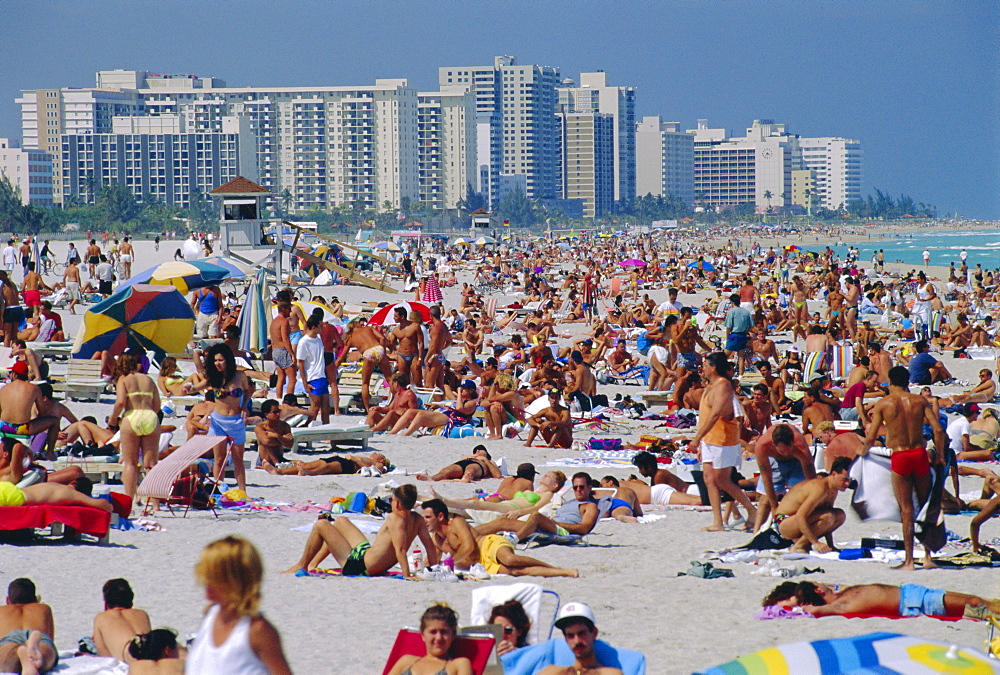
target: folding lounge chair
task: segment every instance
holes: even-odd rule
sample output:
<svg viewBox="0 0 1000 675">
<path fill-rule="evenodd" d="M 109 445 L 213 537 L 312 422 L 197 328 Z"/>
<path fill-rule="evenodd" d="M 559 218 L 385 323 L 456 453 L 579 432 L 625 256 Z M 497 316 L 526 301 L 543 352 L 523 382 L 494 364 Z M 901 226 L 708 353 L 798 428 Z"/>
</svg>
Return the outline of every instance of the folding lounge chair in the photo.
<svg viewBox="0 0 1000 675">
<path fill-rule="evenodd" d="M 832 357 L 830 371 L 830 375 L 833 380 L 846 380 L 854 366 L 854 349 L 852 345 L 846 345 L 831 346 Z"/>
<path fill-rule="evenodd" d="M 363 450 L 368 449 L 368 442 L 373 434 L 369 426 L 365 424 L 352 426 L 345 426 L 334 424 L 292 428 L 293 444 L 289 452 L 301 452 L 300 446 L 307 445 L 317 441 L 329 441 L 334 444 L 351 445 L 357 445 Z"/>
<path fill-rule="evenodd" d="M 488 672 L 486 669 L 495 648 L 496 640 L 494 636 L 479 633 L 471 635 L 458 634 L 452 648 L 452 655 L 466 657 L 472 662 L 472 675 L 484 675 Z M 400 630 L 390 652 L 382 673 L 386 675 L 400 658 L 405 655 L 426 655 L 426 648 L 421 634 L 418 630 L 405 628 Z"/>
<path fill-rule="evenodd" d="M 188 439 L 183 445 L 155 465 L 146 475 L 138 487 L 137 497 L 157 499 L 165 504 L 173 514 L 172 503 L 180 503 L 181 499 L 173 495 L 174 487 L 183 472 L 200 458 L 221 444 L 227 444 L 226 460 L 229 455 L 230 441 L 228 437 L 199 435 Z M 184 517 L 190 508 L 190 502 L 185 505 Z M 216 510 L 212 507 L 213 514 L 218 517 Z"/>
<path fill-rule="evenodd" d="M 554 628 L 554 622 L 561 604 L 559 595 L 553 591 L 544 590 L 538 583 L 516 583 L 475 588 L 472 592 L 472 607 L 470 613 L 470 621 L 474 624 L 487 624 L 492 608 L 510 600 L 516 600 L 520 602 L 531 622 L 527 637 L 527 644 L 537 644 L 550 637 Z M 541 622 L 542 601 L 544 595 L 554 596 L 555 602 L 548 632 L 544 637 Z"/>
</svg>

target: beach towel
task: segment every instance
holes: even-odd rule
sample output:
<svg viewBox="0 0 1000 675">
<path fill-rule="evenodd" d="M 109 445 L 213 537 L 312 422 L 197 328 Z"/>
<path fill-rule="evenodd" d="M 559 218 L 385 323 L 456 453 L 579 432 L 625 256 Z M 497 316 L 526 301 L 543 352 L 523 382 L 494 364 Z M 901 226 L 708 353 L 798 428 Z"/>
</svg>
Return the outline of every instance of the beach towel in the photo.
<svg viewBox="0 0 1000 675">
<path fill-rule="evenodd" d="M 509 652 L 501 657 L 505 675 L 532 675 L 548 665 L 570 666 L 575 662 L 575 656 L 561 635 L 542 643 Z M 602 665 L 621 669 L 627 675 L 646 675 L 646 658 L 641 652 L 614 647 L 599 639 L 594 642 L 595 655 Z"/>
<path fill-rule="evenodd" d="M 520 602 L 531 622 L 527 638 L 527 644 L 538 644 L 541 640 L 541 633 L 540 618 L 543 589 L 538 583 L 514 583 L 513 584 L 490 586 L 477 588 L 472 591 L 472 607 L 470 611 L 470 624 L 477 625 L 487 624 L 492 608 L 510 600 L 516 600 Z"/>
</svg>

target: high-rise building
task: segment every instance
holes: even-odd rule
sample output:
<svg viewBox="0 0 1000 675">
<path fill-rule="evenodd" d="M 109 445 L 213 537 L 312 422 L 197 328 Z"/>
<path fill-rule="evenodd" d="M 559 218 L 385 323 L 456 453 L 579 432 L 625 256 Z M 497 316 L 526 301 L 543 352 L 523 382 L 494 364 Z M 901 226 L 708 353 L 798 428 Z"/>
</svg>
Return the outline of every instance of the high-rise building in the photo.
<svg viewBox="0 0 1000 675">
<path fill-rule="evenodd" d="M 815 171 L 808 169 L 794 169 L 791 173 L 791 183 L 792 187 L 791 196 L 791 205 L 800 207 L 803 212 L 810 212 L 811 205 L 817 204 L 815 185 Z"/>
<path fill-rule="evenodd" d="M 789 206 L 791 195 L 791 170 L 798 167 L 798 137 L 787 133 L 784 124 L 777 124 L 770 120 L 755 120 L 744 137 L 728 137 L 725 129 L 708 127 L 708 120 L 700 119 L 694 132 L 694 196 L 697 204 L 714 207 L 730 207 L 752 203 L 758 212 Z"/>
<path fill-rule="evenodd" d="M 154 75 L 143 71 L 115 70 L 98 73 L 98 84 L 108 89 L 78 90 L 72 89 L 27 91 L 20 99 L 25 140 L 41 148 L 43 139 L 51 147 L 60 134 L 109 133 L 113 116 L 174 115 L 184 119 L 187 133 L 221 133 L 224 117 L 235 116 L 247 117 L 257 142 L 258 179 L 278 196 L 288 191 L 293 209 L 330 208 L 344 203 L 378 209 L 386 201 L 396 209 L 404 196 L 415 202 L 419 194 L 418 109 L 417 91 L 404 79 L 377 80 L 374 86 L 344 87 L 256 87 L 228 88 L 222 80 L 189 76 Z M 55 112 L 52 137 L 44 139 L 38 128 L 47 128 L 48 112 Z M 48 109 L 49 101 L 64 101 L 59 108 Z M 62 167 L 56 167 L 56 178 L 62 185 Z"/>
<path fill-rule="evenodd" d="M 480 169 L 478 190 L 489 193 L 491 204 L 497 205 L 498 175 L 524 175 L 528 198 L 551 199 L 558 195 L 560 182 L 558 162 L 559 155 L 560 127 L 556 114 L 556 88 L 560 81 L 558 68 L 534 65 L 519 65 L 513 56 L 497 56 L 491 66 L 439 67 L 439 86 L 444 87 L 458 85 L 467 86 L 475 96 L 477 111 L 477 141 Z M 487 171 L 482 169 L 486 158 L 490 158 Z"/>
<path fill-rule="evenodd" d="M 418 94 L 419 200 L 425 205 L 434 210 L 456 209 L 458 203 L 466 198 L 469 186 L 476 186 L 477 179 L 476 144 L 476 112 L 474 95 L 465 87 L 446 87 L 437 92 L 422 92 Z"/>
<path fill-rule="evenodd" d="M 25 149 L 38 149 L 50 154 L 53 164 L 53 199 L 56 204 L 63 204 L 61 135 L 68 134 L 111 133 L 112 118 L 119 116 L 144 114 L 143 102 L 134 90 L 61 88 L 22 91 L 22 96 L 15 101 L 21 106 L 22 118 L 22 144 Z"/>
<path fill-rule="evenodd" d="M 662 122 L 658 116 L 645 117 L 636 125 L 635 136 L 636 196 L 641 197 L 650 194 L 654 196 L 672 196 L 680 198 L 690 206 L 694 201 L 694 134 L 680 131 L 680 122 Z"/>
<path fill-rule="evenodd" d="M 256 175 L 256 144 L 248 119 L 234 116 L 222 117 L 220 131 L 187 132 L 185 120 L 176 115 L 137 117 L 114 117 L 110 133 L 75 133 L 62 135 L 63 195 L 80 195 L 85 201 L 93 201 L 100 186 L 118 183 L 128 186 L 139 200 L 149 195 L 165 204 L 188 207 L 195 189 L 205 196 L 214 188 L 240 175 L 253 179 Z"/>
<path fill-rule="evenodd" d="M 801 167 L 813 171 L 813 183 L 812 208 L 823 208 L 834 210 L 847 206 L 849 202 L 861 199 L 862 159 L 861 141 L 836 137 L 804 137 L 799 139 Z"/>
<path fill-rule="evenodd" d="M 604 113 L 613 117 L 614 137 L 613 169 L 614 173 L 614 202 L 630 201 L 636 194 L 635 100 L 635 87 L 608 86 L 606 73 L 602 72 L 581 73 L 578 87 L 571 79 L 564 80 L 558 91 L 558 111 L 569 113 Z"/>
<path fill-rule="evenodd" d="M 26 205 L 53 206 L 52 159 L 48 153 L 38 149 L 22 149 L 9 139 L 0 137 L 0 176 L 6 177 L 20 193 L 21 203 Z"/>
<path fill-rule="evenodd" d="M 561 199 L 579 199 L 583 201 L 583 216 L 590 218 L 599 217 L 614 210 L 615 190 L 616 121 L 614 115 L 596 112 L 562 112 L 558 115 L 562 124 L 562 148 L 561 165 L 562 180 Z"/>
</svg>

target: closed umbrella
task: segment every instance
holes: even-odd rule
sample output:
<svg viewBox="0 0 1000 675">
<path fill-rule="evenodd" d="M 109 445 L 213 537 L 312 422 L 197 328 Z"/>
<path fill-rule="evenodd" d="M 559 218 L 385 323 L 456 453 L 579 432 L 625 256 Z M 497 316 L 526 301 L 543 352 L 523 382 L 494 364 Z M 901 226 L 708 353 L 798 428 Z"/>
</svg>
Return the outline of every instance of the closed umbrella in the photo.
<svg viewBox="0 0 1000 675">
<path fill-rule="evenodd" d="M 229 269 L 201 260 L 187 260 L 183 261 L 171 261 L 143 271 L 135 275 L 127 281 L 122 283 L 119 288 L 129 287 L 137 284 L 166 285 L 175 286 L 183 295 L 192 290 L 215 285 L 230 277 L 232 273 Z"/>
<path fill-rule="evenodd" d="M 437 303 L 442 302 L 443 296 L 437 280 L 436 275 L 432 274 L 426 277 L 422 299 L 426 303 Z"/>
<path fill-rule="evenodd" d="M 402 307 L 406 309 L 408 316 L 411 311 L 418 311 L 424 322 L 430 322 L 430 313 L 428 305 L 422 302 L 410 301 L 386 306 L 379 309 L 368 322 L 369 325 L 395 325 L 395 321 L 394 312 L 397 307 Z"/>
<path fill-rule="evenodd" d="M 73 347 L 72 354 L 74 358 L 90 358 L 98 351 L 109 351 L 116 356 L 129 347 L 140 347 L 161 357 L 166 353 L 183 351 L 192 338 L 195 318 L 193 309 L 177 288 L 161 285 L 136 284 L 122 288 L 87 311 Z"/>
<path fill-rule="evenodd" d="M 266 310 L 265 303 L 267 296 L 266 270 L 260 268 L 248 290 L 237 324 L 240 331 L 240 340 L 239 345 L 242 350 L 260 353 L 266 350 L 268 338 L 269 317 Z"/>
<path fill-rule="evenodd" d="M 764 649 L 704 671 L 702 675 L 765 675 L 792 673 L 799 675 L 824 675 L 873 673 L 919 675 L 925 673 L 952 673 L 983 674 L 1000 673 L 1000 665 L 980 651 L 943 642 L 886 632 L 880 632 L 845 638 L 790 643 Z"/>
</svg>

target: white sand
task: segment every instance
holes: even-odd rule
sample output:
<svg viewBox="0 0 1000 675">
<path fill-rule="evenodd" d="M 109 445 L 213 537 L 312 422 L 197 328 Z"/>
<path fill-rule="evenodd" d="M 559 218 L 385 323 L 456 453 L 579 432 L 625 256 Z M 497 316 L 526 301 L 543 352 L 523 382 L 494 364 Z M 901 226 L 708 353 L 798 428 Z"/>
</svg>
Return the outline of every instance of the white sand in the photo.
<svg viewBox="0 0 1000 675">
<path fill-rule="evenodd" d="M 380 673 L 397 630 L 403 625 L 415 625 L 423 609 L 434 601 L 448 601 L 466 622 L 475 581 L 449 584 L 388 579 L 300 578 L 278 574 L 298 559 L 306 534 L 291 529 L 314 521 L 307 515 L 210 513 L 192 512 L 187 518 L 159 515 L 164 532 L 112 532 L 112 546 L 76 545 L 3 546 L 0 550 L 0 584 L 19 576 L 33 577 L 44 600 L 54 607 L 59 648 L 72 649 L 79 637 L 90 634 L 92 616 L 102 609 L 100 589 L 106 579 L 122 576 L 130 580 L 136 592 L 136 605 L 150 611 L 153 627 L 170 626 L 185 634 L 196 630 L 206 601 L 193 579 L 193 566 L 204 544 L 231 532 L 251 538 L 264 554 L 266 569 L 263 609 L 282 634 L 284 649 L 294 670 L 301 673 Z M 828 619 L 762 622 L 753 619 L 762 598 L 780 579 L 750 575 L 754 567 L 736 562 L 734 579 L 707 580 L 675 576 L 704 551 L 746 543 L 749 534 L 700 532 L 709 521 L 708 513 L 672 511 L 664 519 L 648 525 L 627 525 L 613 521 L 600 522 L 586 547 L 546 547 L 528 552 L 558 566 L 579 568 L 582 578 L 544 580 L 543 587 L 559 592 L 562 602 L 583 601 L 594 607 L 602 637 L 615 645 L 645 652 L 652 673 L 682 673 L 706 667 L 767 646 L 795 640 L 831 638 L 884 630 L 906 633 L 981 648 L 987 630 L 984 624 L 968 621 L 947 623 L 921 617 L 904 621 Z M 996 572 L 989 570 L 898 572 L 874 562 L 825 562 L 804 564 L 823 567 L 827 573 L 808 577 L 834 583 L 916 583 L 991 596 L 1000 595 Z M 322 502 L 352 490 L 369 490 L 380 480 L 357 477 L 276 477 L 254 470 L 248 474 L 249 494 L 271 500 Z M 469 452 L 480 438 L 443 441 L 438 438 L 399 439 L 380 435 L 371 445 L 411 473 L 428 468 L 436 469 Z M 506 457 L 510 465 L 531 460 L 540 468 L 547 460 L 569 455 L 570 451 L 521 448 L 521 441 L 504 440 L 487 443 L 494 457 Z M 852 513 L 836 536 L 837 542 L 852 542 L 873 534 L 899 535 L 898 523 L 860 523 Z M 150 242 L 138 242 L 138 269 L 170 257 L 178 244 L 166 241 L 156 255 Z M 358 287 L 323 289 L 349 302 L 390 298 Z M 946 360 L 960 378 L 969 379 L 988 361 L 954 360 Z M 110 405 L 72 404 L 78 415 L 95 414 L 103 421 Z M 470 496 L 470 486 L 444 482 L 439 488 L 445 496 Z M 967 537 L 969 517 L 947 517 L 950 529 Z M 986 540 L 998 535 L 994 520 L 983 529 Z M 963 492 L 978 488 L 980 480 L 962 479 Z M 81 319 L 66 316 L 67 330 L 72 334 Z M 611 473 L 623 477 L 630 472 L 600 470 L 595 476 Z M 636 440 L 642 425 L 633 424 L 635 432 L 625 438 Z M 483 481 L 479 486 L 491 490 L 498 481 Z M 847 509 L 848 497 L 842 494 L 837 505 Z M 542 617 L 543 630 L 548 630 L 550 615 Z M 446 300 L 456 298 L 455 289 L 447 290 Z M 608 390 L 637 391 L 636 386 Z M 60 255 L 66 245 L 55 244 Z"/>
</svg>

